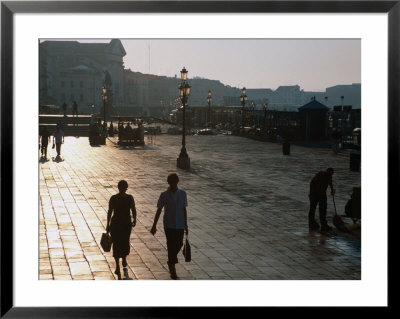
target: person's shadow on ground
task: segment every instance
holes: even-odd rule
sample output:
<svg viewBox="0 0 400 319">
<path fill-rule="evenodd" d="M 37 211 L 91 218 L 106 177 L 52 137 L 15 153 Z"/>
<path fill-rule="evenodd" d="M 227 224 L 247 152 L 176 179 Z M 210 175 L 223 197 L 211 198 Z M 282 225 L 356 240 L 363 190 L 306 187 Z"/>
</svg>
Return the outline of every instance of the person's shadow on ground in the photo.
<svg viewBox="0 0 400 319">
<path fill-rule="evenodd" d="M 131 145 L 127 146 L 129 145 L 115 145 L 115 147 L 121 150 L 136 150 L 135 146 Z"/>
<path fill-rule="evenodd" d="M 133 280 L 133 279 L 129 277 L 128 270 L 127 268 L 123 268 L 124 278 L 121 280 Z"/>
</svg>

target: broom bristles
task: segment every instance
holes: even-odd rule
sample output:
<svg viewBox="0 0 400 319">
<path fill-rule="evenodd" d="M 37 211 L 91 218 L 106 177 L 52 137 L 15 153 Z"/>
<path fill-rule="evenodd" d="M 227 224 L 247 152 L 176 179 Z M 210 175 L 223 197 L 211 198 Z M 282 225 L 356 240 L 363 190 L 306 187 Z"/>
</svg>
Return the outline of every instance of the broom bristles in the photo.
<svg viewBox="0 0 400 319">
<path fill-rule="evenodd" d="M 342 219 L 341 219 L 339 215 L 335 214 L 337 215 L 334 215 L 333 219 L 333 223 L 337 228 L 337 226 L 341 226 L 345 224 L 344 223 Z"/>
</svg>

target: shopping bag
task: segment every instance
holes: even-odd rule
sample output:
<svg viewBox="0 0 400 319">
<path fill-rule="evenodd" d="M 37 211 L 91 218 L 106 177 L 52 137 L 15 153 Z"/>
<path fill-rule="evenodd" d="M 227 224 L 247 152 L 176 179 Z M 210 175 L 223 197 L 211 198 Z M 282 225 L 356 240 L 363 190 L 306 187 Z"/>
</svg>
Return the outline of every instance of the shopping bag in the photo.
<svg viewBox="0 0 400 319">
<path fill-rule="evenodd" d="M 112 240 L 111 236 L 107 233 L 103 233 L 101 239 L 100 243 L 102 248 L 103 248 L 104 252 L 109 252 L 111 250 Z"/>
<path fill-rule="evenodd" d="M 183 254 L 185 258 L 185 262 L 190 262 L 191 260 L 191 247 L 188 240 L 188 236 L 186 236 L 185 244 L 184 245 L 183 250 Z"/>
</svg>

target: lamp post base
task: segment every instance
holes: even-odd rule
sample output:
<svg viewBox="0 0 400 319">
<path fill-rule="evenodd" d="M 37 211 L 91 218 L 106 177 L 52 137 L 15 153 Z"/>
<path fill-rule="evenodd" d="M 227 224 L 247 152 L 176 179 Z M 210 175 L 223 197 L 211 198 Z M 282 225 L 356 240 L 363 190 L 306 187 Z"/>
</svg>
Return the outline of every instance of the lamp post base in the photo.
<svg viewBox="0 0 400 319">
<path fill-rule="evenodd" d="M 177 160 L 177 167 L 181 169 L 189 169 L 190 167 L 190 158 L 188 157 L 178 157 Z"/>
<path fill-rule="evenodd" d="M 106 136 L 103 134 L 102 134 L 98 137 L 99 141 L 99 144 L 102 145 L 106 145 Z"/>
</svg>

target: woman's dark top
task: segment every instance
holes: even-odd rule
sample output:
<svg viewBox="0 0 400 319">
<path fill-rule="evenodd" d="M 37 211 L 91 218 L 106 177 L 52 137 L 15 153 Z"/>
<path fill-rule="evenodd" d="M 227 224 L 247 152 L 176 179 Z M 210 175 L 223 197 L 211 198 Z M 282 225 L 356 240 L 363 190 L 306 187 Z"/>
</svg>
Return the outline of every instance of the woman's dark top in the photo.
<svg viewBox="0 0 400 319">
<path fill-rule="evenodd" d="M 119 193 L 111 197 L 109 203 L 109 210 L 114 211 L 110 223 L 110 231 L 113 243 L 113 256 L 119 258 L 124 257 L 129 254 L 130 250 L 130 237 L 132 225 L 131 218 L 131 214 L 130 209 L 135 206 L 134 200 L 132 195 Z"/>
</svg>

